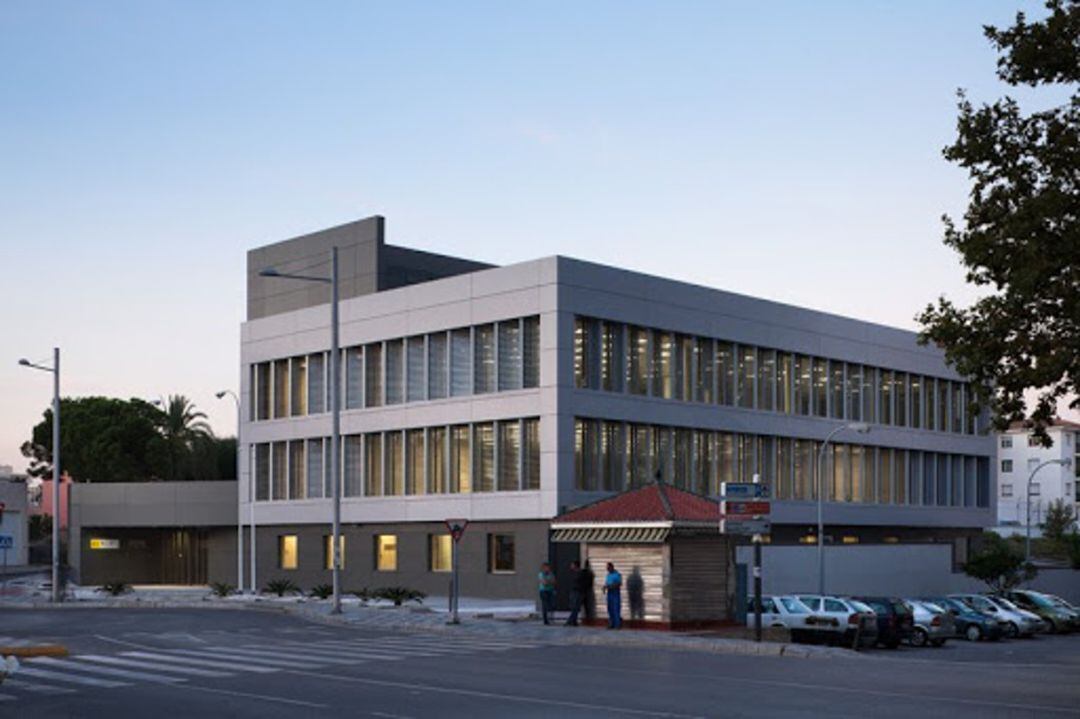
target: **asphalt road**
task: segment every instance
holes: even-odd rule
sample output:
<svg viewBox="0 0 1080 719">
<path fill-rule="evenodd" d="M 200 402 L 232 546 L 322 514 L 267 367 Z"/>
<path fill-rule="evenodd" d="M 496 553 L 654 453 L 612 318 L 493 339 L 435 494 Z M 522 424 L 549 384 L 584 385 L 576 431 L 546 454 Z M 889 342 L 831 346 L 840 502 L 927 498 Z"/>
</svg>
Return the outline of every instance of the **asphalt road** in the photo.
<svg viewBox="0 0 1080 719">
<path fill-rule="evenodd" d="M 919 717 L 1080 716 L 1080 635 L 995 643 L 953 643 L 941 649 L 878 651 L 851 659 L 750 657 L 666 650 L 532 644 L 468 635 L 422 635 L 330 627 L 276 614 L 246 611 L 90 609 L 82 610 L 0 612 L 0 637 L 65 642 L 73 655 L 60 664 L 35 659 L 0 690 L 0 717 L 270 717 L 346 716 L 371 717 L 529 717 L 533 716 L 728 717 Z"/>
</svg>

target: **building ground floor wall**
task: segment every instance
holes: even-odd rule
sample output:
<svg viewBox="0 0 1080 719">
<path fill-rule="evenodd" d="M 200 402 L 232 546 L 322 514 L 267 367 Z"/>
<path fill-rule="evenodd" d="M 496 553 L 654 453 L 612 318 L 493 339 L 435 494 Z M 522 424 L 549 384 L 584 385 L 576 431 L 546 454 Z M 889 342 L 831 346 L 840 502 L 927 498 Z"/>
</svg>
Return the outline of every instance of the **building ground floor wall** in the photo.
<svg viewBox="0 0 1080 719">
<path fill-rule="evenodd" d="M 176 527 L 158 528 L 136 527 L 80 527 L 72 534 L 71 543 L 77 550 L 68 554 L 72 580 L 82 585 L 99 585 L 104 583 L 197 585 L 217 581 L 236 584 L 236 529 L 223 527 Z"/>
</svg>

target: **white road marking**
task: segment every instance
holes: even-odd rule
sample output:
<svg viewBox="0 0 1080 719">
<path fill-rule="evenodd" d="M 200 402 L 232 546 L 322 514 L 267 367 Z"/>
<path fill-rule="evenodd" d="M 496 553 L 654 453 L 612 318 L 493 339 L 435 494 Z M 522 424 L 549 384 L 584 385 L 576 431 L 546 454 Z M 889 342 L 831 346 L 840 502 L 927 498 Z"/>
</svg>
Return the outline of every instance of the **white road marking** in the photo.
<svg viewBox="0 0 1080 719">
<path fill-rule="evenodd" d="M 309 661 L 318 663 L 348 666 L 357 663 L 351 659 L 324 657 L 293 650 L 284 650 L 277 648 L 256 648 L 260 645 L 246 645 L 240 648 L 222 647 L 207 647 L 207 651 L 218 653 L 239 654 L 243 656 L 248 656 L 260 659 L 266 658 L 276 662 L 286 662 L 290 666 L 295 666 L 300 661 Z"/>
<path fill-rule="evenodd" d="M 123 655 L 160 661 L 177 663 L 189 665 L 193 664 L 198 666 L 233 671 L 256 673 L 275 673 L 281 669 L 263 666 L 237 665 L 223 662 L 213 661 L 199 653 L 194 656 L 179 656 L 150 652 L 124 652 Z"/>
<path fill-rule="evenodd" d="M 177 649 L 171 650 L 173 653 L 219 660 L 226 660 L 238 663 L 245 663 L 256 666 L 263 665 L 280 669 L 289 669 L 296 668 L 301 662 L 285 659 L 270 659 L 218 648 L 210 648 L 203 650 L 185 650 Z M 321 666 L 317 663 L 309 662 L 309 666 Z"/>
<path fill-rule="evenodd" d="M 322 643 L 314 645 L 297 642 L 295 643 L 285 643 L 274 645 L 246 645 L 244 646 L 274 649 L 281 653 L 301 651 L 307 654 L 316 654 L 320 656 L 324 655 L 339 658 L 349 657 L 362 660 L 368 659 L 394 661 L 404 658 L 399 653 L 377 653 L 379 650 L 365 651 L 358 649 L 348 649 L 344 647 L 326 647 Z"/>
<path fill-rule="evenodd" d="M 8 678 L 3 681 L 4 685 L 20 689 L 31 692 L 45 694 L 65 694 L 76 693 L 74 689 L 43 684 L 37 684 L 16 679 Z"/>
<path fill-rule="evenodd" d="M 0 694 L 0 701 L 12 701 L 16 700 L 16 697 L 9 695 L 4 694 Z"/>
<path fill-rule="evenodd" d="M 146 672 L 98 666 L 92 663 L 86 663 L 72 659 L 63 660 L 50 657 L 41 657 L 29 661 L 35 667 L 43 665 L 61 670 L 75 671 L 134 680 L 161 683 L 168 683 L 183 682 L 187 680 L 180 677 L 165 676 Z"/>
<path fill-rule="evenodd" d="M 359 651 L 370 650 L 376 652 L 388 652 L 413 654 L 429 656 L 441 656 L 463 653 L 468 650 L 459 649 L 433 648 L 421 648 L 402 643 L 375 641 L 351 641 L 329 640 L 320 643 L 320 645 L 329 645 L 354 649 Z"/>
<path fill-rule="evenodd" d="M 112 656 L 92 655 L 78 655 L 79 660 L 90 661 L 128 667 L 143 668 L 158 672 L 174 673 L 212 678 L 230 677 L 234 675 L 227 672 L 206 670 L 192 667 L 165 666 L 160 663 L 150 663 L 146 660 L 126 659 Z"/>
<path fill-rule="evenodd" d="M 176 688 L 246 698 L 269 702 L 282 703 L 290 705 L 321 709 L 330 707 L 328 705 L 276 696 L 231 690 L 192 685 L 176 685 Z"/>
<path fill-rule="evenodd" d="M 112 688 L 124 686 L 130 686 L 130 684 L 125 682 L 114 681 L 74 675 L 34 668 L 29 668 L 24 665 L 18 673 L 22 676 L 27 676 L 57 681 L 104 688 Z"/>
</svg>

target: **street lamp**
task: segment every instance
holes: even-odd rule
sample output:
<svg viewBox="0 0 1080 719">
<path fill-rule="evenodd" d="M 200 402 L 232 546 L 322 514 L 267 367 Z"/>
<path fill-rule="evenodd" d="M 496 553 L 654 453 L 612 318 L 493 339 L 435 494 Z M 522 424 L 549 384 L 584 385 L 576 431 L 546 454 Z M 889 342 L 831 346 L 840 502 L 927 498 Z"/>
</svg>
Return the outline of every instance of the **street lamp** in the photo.
<svg viewBox="0 0 1080 719">
<path fill-rule="evenodd" d="M 231 390 L 221 390 L 214 395 L 219 400 L 227 396 L 231 396 L 235 402 L 237 414 L 237 431 L 236 469 L 238 489 L 241 481 L 240 463 L 241 449 L 241 430 L 242 422 L 241 403 L 237 394 Z M 250 540 L 251 564 L 251 594 L 255 593 L 255 533 L 254 510 L 254 488 L 252 483 L 249 487 L 250 527 L 251 536 Z M 238 510 L 237 523 L 237 586 L 239 591 L 243 592 L 243 524 L 241 514 Z"/>
<path fill-rule="evenodd" d="M 61 475 L 60 462 L 60 348 L 53 348 L 53 367 L 36 364 L 24 358 L 19 360 L 19 365 L 52 373 L 54 382 L 53 413 L 53 435 L 52 452 L 53 474 L 52 498 L 53 510 L 52 535 L 52 602 L 56 603 L 60 602 L 60 579 L 59 575 L 60 559 L 60 479 Z"/>
<path fill-rule="evenodd" d="M 849 430 L 862 434 L 870 432 L 871 426 L 864 422 L 854 422 L 836 427 L 829 433 L 819 449 L 818 464 L 817 499 L 817 533 L 818 555 L 818 595 L 824 595 L 825 589 L 824 540 L 823 524 L 824 484 L 824 466 L 826 450 L 833 438 L 842 431 Z"/>
<path fill-rule="evenodd" d="M 340 450 L 340 383 L 339 307 L 338 247 L 331 247 L 331 277 L 292 274 L 280 272 L 273 268 L 266 268 L 258 274 L 263 277 L 283 278 L 323 283 L 331 285 L 331 380 L 330 384 L 332 421 L 331 452 L 331 471 L 333 510 L 331 547 L 333 596 L 331 614 L 341 614 L 341 587 L 340 582 L 341 554 L 341 539 L 340 516 L 341 505 Z"/>
<path fill-rule="evenodd" d="M 1067 467 L 1072 466 L 1072 460 L 1069 458 L 1060 458 L 1045 461 L 1041 463 L 1033 469 L 1029 476 L 1026 488 L 1026 526 L 1025 559 L 1026 563 L 1031 563 L 1031 505 L 1030 503 L 1032 482 L 1037 472 L 1047 465 L 1057 464 Z"/>
</svg>

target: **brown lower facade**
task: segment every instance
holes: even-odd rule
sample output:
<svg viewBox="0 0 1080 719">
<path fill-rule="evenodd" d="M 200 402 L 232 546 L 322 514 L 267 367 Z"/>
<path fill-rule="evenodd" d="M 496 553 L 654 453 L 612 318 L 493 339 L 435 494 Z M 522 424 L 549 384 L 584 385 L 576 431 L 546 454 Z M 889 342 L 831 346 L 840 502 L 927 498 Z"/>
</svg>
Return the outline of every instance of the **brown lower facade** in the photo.
<svg viewBox="0 0 1080 719">
<path fill-rule="evenodd" d="M 236 529 L 223 527 L 177 527 L 157 528 L 135 527 L 84 527 L 74 540 L 79 542 L 81 551 L 72 554 L 78 561 L 71 566 L 74 581 L 84 585 L 99 585 L 107 583 L 146 584 L 203 585 L 216 580 L 236 585 Z"/>
</svg>

